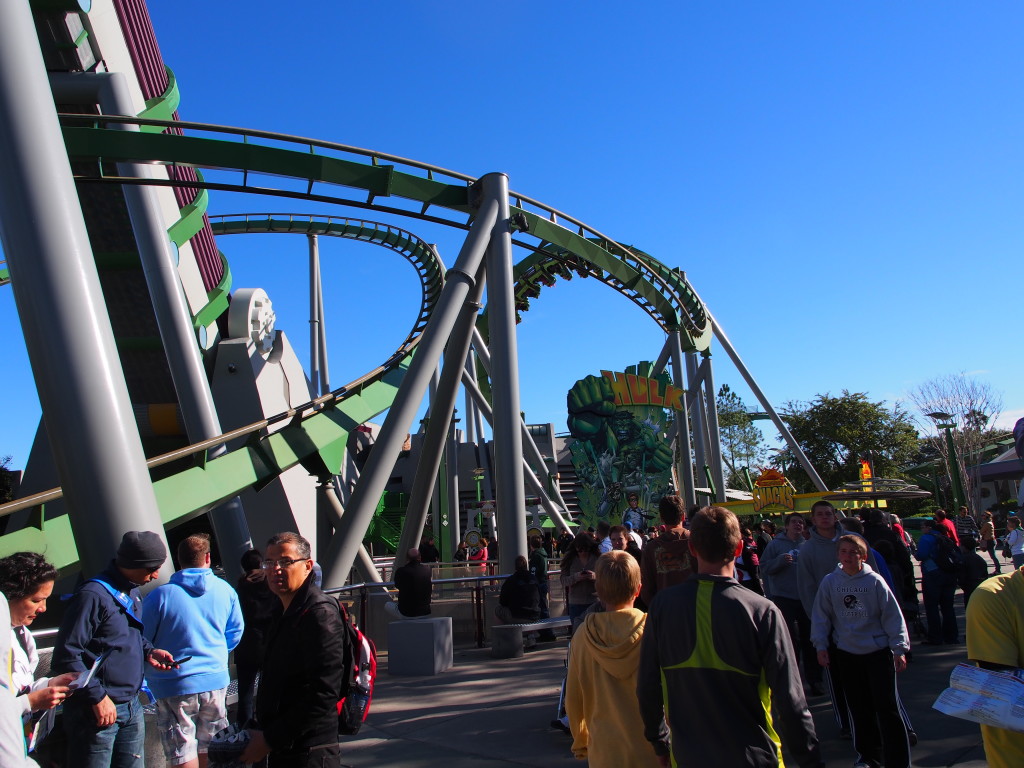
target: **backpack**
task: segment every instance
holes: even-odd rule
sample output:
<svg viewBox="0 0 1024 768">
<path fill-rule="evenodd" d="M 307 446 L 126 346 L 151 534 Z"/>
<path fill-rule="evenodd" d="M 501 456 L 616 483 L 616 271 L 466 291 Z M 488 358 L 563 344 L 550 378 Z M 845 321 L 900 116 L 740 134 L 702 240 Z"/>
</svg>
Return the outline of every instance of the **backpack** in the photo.
<svg viewBox="0 0 1024 768">
<path fill-rule="evenodd" d="M 374 643 L 358 627 L 348 613 L 344 605 L 338 602 L 347 637 L 346 642 L 347 651 L 345 660 L 348 673 L 346 677 L 344 695 L 337 703 L 338 717 L 338 734 L 343 735 L 356 735 L 369 714 L 377 672 L 377 661 Z"/>
<path fill-rule="evenodd" d="M 944 535 L 939 534 L 935 534 L 936 543 L 936 547 L 931 557 L 941 571 L 948 573 L 957 573 L 963 566 L 963 556 L 961 550 L 951 539 Z"/>
</svg>

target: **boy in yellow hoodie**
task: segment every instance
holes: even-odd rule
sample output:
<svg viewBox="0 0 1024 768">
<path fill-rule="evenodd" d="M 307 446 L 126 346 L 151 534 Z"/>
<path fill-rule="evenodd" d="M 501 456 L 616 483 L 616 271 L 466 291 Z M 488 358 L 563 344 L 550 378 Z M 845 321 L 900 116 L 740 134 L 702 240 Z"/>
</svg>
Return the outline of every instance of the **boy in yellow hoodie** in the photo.
<svg viewBox="0 0 1024 768">
<path fill-rule="evenodd" d="M 596 591 L 605 611 L 590 613 L 572 638 L 566 687 L 565 706 L 573 739 L 572 751 L 577 759 L 589 759 L 590 768 L 657 767 L 659 761 L 650 742 L 646 740 L 635 691 L 641 640 L 647 615 L 632 606 L 640 590 L 640 570 L 634 558 L 625 551 L 611 551 L 600 556 L 595 567 Z"/>
</svg>

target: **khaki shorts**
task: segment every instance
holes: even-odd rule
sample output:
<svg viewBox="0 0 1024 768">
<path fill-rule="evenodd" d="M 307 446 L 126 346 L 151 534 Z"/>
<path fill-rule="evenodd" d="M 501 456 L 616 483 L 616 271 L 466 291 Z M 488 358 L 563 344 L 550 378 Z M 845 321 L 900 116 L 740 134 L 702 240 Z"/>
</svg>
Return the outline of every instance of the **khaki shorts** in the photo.
<svg viewBox="0 0 1024 768">
<path fill-rule="evenodd" d="M 157 699 L 157 724 L 166 760 L 171 765 L 180 765 L 197 758 L 198 754 L 205 754 L 214 735 L 229 724 L 226 707 L 226 688 L 207 692 Z"/>
</svg>

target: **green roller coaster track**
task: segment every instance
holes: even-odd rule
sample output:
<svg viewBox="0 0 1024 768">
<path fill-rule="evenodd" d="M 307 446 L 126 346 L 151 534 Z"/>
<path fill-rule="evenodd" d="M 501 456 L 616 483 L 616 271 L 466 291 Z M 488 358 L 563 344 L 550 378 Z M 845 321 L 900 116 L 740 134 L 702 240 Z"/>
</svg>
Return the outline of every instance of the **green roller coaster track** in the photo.
<svg viewBox="0 0 1024 768">
<path fill-rule="evenodd" d="M 172 186 L 180 182 L 116 176 L 118 162 L 135 161 L 235 172 L 242 177 L 234 184 L 202 178 L 190 186 L 340 204 L 468 229 L 472 219 L 473 177 L 395 156 L 339 144 L 264 132 L 186 122 L 108 116 L 60 115 L 69 158 L 98 163 L 99 175 L 77 177 L 80 183 L 142 184 Z M 337 471 L 349 431 L 387 408 L 392 402 L 430 308 L 429 300 L 438 293 L 440 282 L 424 288 L 424 308 L 410 337 L 385 363 L 353 383 L 251 430 L 245 444 L 211 461 L 201 461 L 210 441 L 174 453 L 176 457 L 199 453 L 197 465 L 154 482 L 162 520 L 169 526 L 205 511 L 251 487 L 259 487 L 298 463 L 317 476 Z M 647 253 L 623 245 L 559 211 L 515 192 L 510 193 L 515 244 L 532 252 L 515 267 L 517 305 L 524 310 L 541 289 L 574 272 L 600 280 L 637 304 L 666 332 L 679 331 L 684 350 L 703 351 L 709 346 L 713 327 L 701 301 L 680 270 L 669 268 Z M 43 546 L 57 567 L 72 566 L 78 560 L 66 515 L 51 520 L 39 513 L 34 526 L 0 537 L 0 553 Z M 214 229 L 223 233 L 246 225 L 224 219 Z M 299 180 L 305 188 L 297 191 L 274 181 L 280 179 Z M 265 426 L 287 419 L 289 424 L 267 436 Z M 186 136 L 157 132 L 171 126 L 191 132 Z M 139 133 L 108 126 L 126 123 L 140 126 Z M 37 500 L 60 497 L 57 490 Z M 440 281 L 440 269 L 429 279 Z"/>
<path fill-rule="evenodd" d="M 397 352 L 411 345 L 425 328 L 443 287 L 443 266 L 431 246 L 412 233 L 394 226 L 358 219 L 322 215 L 251 213 L 216 216 L 209 219 L 214 235 L 255 234 L 270 233 L 327 236 L 359 241 L 380 246 L 399 253 L 414 267 L 420 279 L 422 300 L 420 309 L 413 327 Z"/>
</svg>

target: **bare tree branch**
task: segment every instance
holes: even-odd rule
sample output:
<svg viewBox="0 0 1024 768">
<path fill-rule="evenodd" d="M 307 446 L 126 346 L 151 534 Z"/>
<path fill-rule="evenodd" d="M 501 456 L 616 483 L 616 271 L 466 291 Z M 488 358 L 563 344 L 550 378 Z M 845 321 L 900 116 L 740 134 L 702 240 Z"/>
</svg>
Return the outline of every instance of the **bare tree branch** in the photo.
<svg viewBox="0 0 1024 768">
<path fill-rule="evenodd" d="M 1002 410 L 1002 395 L 987 384 L 961 372 L 939 377 L 924 382 L 909 393 L 909 400 L 918 412 L 914 416 L 921 432 L 929 432 L 935 429 L 935 423 L 926 414 L 939 412 L 951 415 L 957 427 L 952 432 L 956 456 L 955 460 L 965 487 L 966 501 L 973 513 L 981 509 L 979 464 L 981 460 L 981 450 L 992 440 L 993 434 L 989 426 Z M 948 447 L 942 435 L 936 434 L 925 439 L 942 455 L 948 469 L 950 465 Z"/>
</svg>

